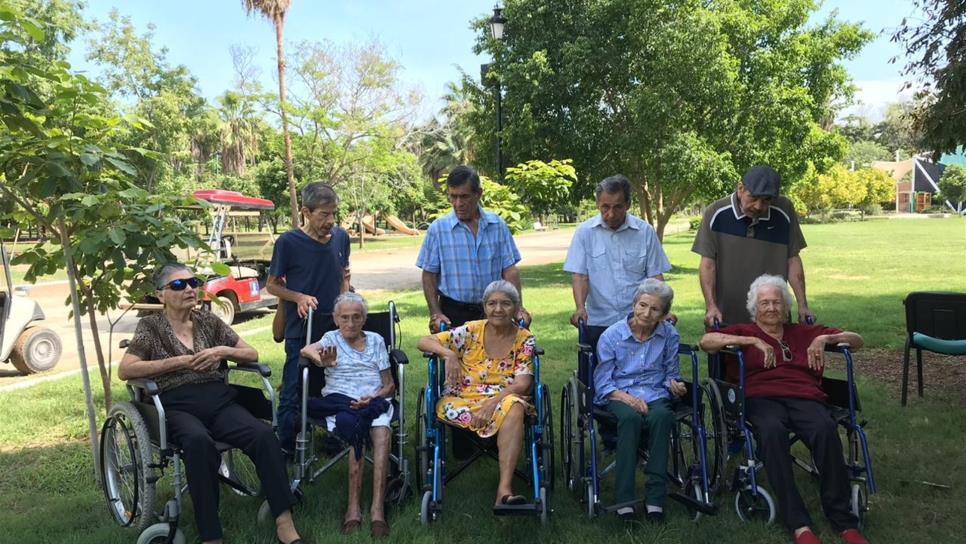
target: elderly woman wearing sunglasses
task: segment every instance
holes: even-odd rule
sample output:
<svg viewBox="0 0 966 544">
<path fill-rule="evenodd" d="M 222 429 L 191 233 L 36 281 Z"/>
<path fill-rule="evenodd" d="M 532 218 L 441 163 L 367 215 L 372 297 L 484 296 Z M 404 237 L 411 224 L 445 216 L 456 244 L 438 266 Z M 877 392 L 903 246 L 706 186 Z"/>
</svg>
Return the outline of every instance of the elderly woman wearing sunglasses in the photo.
<svg viewBox="0 0 966 544">
<path fill-rule="evenodd" d="M 222 531 L 218 515 L 218 471 L 222 460 L 214 445 L 216 440 L 239 448 L 254 461 L 266 497 L 276 522 L 276 533 L 279 543 L 290 544 L 301 542 L 292 520 L 291 507 L 296 501 L 289 488 L 285 465 L 278 442 L 270 425 L 256 418 L 235 401 L 235 391 L 226 384 L 221 361 L 252 362 L 257 360 L 258 353 L 212 313 L 196 311 L 198 280 L 185 265 L 174 263 L 163 266 L 155 276 L 158 296 L 164 307 L 162 312 L 142 318 L 118 369 L 120 379 L 151 378 L 159 385 L 161 401 L 165 407 L 169 437 L 181 446 L 200 539 L 207 543 L 221 543 Z"/>
<path fill-rule="evenodd" d="M 827 396 L 822 387 L 825 345 L 844 343 L 854 350 L 863 346 L 863 339 L 858 334 L 824 326 L 786 323 L 792 299 L 786 280 L 778 276 L 762 275 L 751 284 L 747 297 L 747 308 L 754 323 L 729 326 L 702 336 L 700 347 L 713 354 L 728 346 L 740 346 L 745 359 L 745 392 L 747 417 L 756 430 L 759 453 L 766 468 L 769 481 L 777 496 L 779 511 L 796 544 L 819 544 L 819 539 L 811 529 L 812 521 L 793 478 L 789 434 L 795 432 L 809 449 L 820 475 L 821 501 L 823 509 L 833 529 L 846 544 L 868 544 L 858 529 L 858 520 L 850 511 L 849 479 L 836 423 L 826 402 Z"/>
</svg>

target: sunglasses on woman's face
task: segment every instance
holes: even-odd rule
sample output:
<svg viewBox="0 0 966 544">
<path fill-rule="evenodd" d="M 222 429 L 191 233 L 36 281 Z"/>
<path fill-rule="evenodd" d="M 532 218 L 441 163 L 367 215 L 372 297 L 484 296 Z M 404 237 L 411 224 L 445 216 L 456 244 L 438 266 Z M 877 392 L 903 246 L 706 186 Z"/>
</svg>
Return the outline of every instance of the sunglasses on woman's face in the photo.
<svg viewBox="0 0 966 544">
<path fill-rule="evenodd" d="M 184 279 L 176 279 L 163 286 L 162 289 L 169 289 L 173 291 L 181 291 L 190 286 L 193 289 L 198 288 L 201 284 L 201 280 L 195 277 Z"/>
</svg>

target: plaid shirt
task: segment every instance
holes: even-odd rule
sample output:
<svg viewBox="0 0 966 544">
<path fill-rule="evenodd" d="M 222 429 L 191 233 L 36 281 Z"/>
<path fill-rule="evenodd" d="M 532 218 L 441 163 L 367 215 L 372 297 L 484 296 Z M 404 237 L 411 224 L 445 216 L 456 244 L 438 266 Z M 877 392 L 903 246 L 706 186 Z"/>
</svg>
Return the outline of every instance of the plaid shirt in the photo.
<svg viewBox="0 0 966 544">
<path fill-rule="evenodd" d="M 468 226 L 459 220 L 453 212 L 437 219 L 430 225 L 416 261 L 416 266 L 427 272 L 439 274 L 438 289 L 445 296 L 464 303 L 481 303 L 484 290 L 489 283 L 502 278 L 503 270 L 519 262 L 521 257 L 506 223 L 499 216 L 480 207 L 480 216 L 477 235 L 473 235 Z"/>
</svg>

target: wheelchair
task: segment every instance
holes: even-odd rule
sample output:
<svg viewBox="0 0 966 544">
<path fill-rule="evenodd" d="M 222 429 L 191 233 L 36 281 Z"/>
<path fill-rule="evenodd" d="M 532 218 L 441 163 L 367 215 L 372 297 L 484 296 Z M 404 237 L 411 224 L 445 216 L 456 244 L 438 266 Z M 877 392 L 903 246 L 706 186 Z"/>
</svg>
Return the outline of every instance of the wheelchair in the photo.
<svg viewBox="0 0 966 544">
<path fill-rule="evenodd" d="M 391 401 L 394 411 L 390 427 L 391 440 L 386 488 L 386 504 L 400 506 L 413 494 L 413 485 L 408 461 L 404 454 L 408 439 L 405 423 L 405 367 L 408 363 L 408 356 L 398 348 L 401 333 L 399 327 L 400 320 L 394 301 L 389 301 L 385 312 L 368 312 L 363 330 L 376 333 L 382 337 L 389 352 L 389 358 L 396 394 Z M 309 415 L 308 402 L 311 397 L 318 395 L 324 385 L 324 371 L 307 360 L 300 358 L 301 390 L 300 426 L 296 441 L 294 476 L 291 486 L 297 497 L 301 496 L 303 483 L 313 481 L 351 453 L 351 447 L 339 440 L 339 450 L 326 459 L 317 442 L 320 433 L 313 432 L 315 428 L 324 430 L 323 435 L 337 439 L 333 433 L 328 433 L 325 418 L 314 418 Z M 307 345 L 318 341 L 324 333 L 335 328 L 330 315 L 316 316 L 311 309 L 306 317 Z M 367 453 L 366 460 L 372 464 L 372 456 Z"/>
<path fill-rule="evenodd" d="M 730 483 L 730 491 L 735 494 L 734 504 L 738 517 L 743 521 L 760 521 L 771 525 L 777 516 L 777 505 L 770 493 L 759 484 L 759 471 L 763 465 L 756 455 L 754 427 L 746 418 L 744 407 L 745 362 L 741 349 L 725 348 L 717 354 L 709 355 L 709 374 L 708 387 L 712 398 L 717 421 L 722 423 L 722 434 L 727 441 L 726 457 L 739 457 Z M 840 354 L 846 362 L 846 380 L 822 376 L 822 388 L 832 409 L 832 419 L 845 430 L 847 446 L 845 463 L 851 482 L 851 512 L 858 518 L 860 527 L 869 508 L 868 497 L 876 492 L 873 468 L 864 427 L 866 422 L 857 420 L 860 408 L 854 376 L 852 355 L 847 346 L 843 344 L 835 346 L 826 346 L 825 352 Z M 794 464 L 813 476 L 818 477 L 818 470 L 813 461 L 800 458 L 792 455 Z M 729 381 L 725 371 L 725 354 L 737 365 L 737 374 Z M 793 435 L 791 439 L 792 446 L 801 439 Z"/>
<path fill-rule="evenodd" d="M 445 378 L 445 367 L 435 354 L 423 353 L 428 362 L 427 383 L 418 393 L 416 423 L 419 442 L 416 446 L 416 457 L 418 461 L 418 484 L 422 494 L 419 519 L 424 526 L 440 518 L 443 511 L 445 485 L 482 457 L 487 456 L 498 461 L 499 457 L 495 437 L 481 438 L 475 433 L 452 427 L 437 418 L 435 408 L 440 398 Z M 535 347 L 533 357 L 533 395 L 535 414 L 527 415 L 524 427 L 524 456 L 527 470 L 515 469 L 515 475 L 530 484 L 533 501 L 527 504 L 505 505 L 494 509 L 495 515 L 538 516 L 542 525 L 547 525 L 551 513 L 549 494 L 554 488 L 554 467 L 552 407 L 549 387 L 540 381 L 540 356 L 544 354 L 543 348 Z M 446 444 L 455 438 L 464 438 L 474 447 L 474 452 L 447 474 Z"/>
<path fill-rule="evenodd" d="M 562 458 L 561 472 L 569 490 L 576 493 L 585 507 L 588 518 L 593 518 L 604 512 L 611 512 L 643 502 L 642 497 L 630 502 L 607 505 L 601 499 L 601 479 L 617 468 L 615 461 L 617 418 L 606 409 L 593 405 L 594 393 L 593 374 L 596 367 L 596 340 L 604 328 L 587 326 L 582 320 L 578 324 L 578 365 L 561 391 L 560 449 Z M 692 382 L 684 381 L 688 393 L 672 402 L 675 424 L 671 432 L 668 464 L 670 497 L 686 507 L 695 521 L 706 515 L 714 515 L 718 508 L 712 503 L 713 485 L 719 478 L 717 471 L 724 454 L 715 412 L 707 389 L 698 382 L 697 347 L 681 343 L 678 354 L 691 364 Z M 642 444 L 639 450 L 640 457 L 647 458 L 647 446 Z"/>
<path fill-rule="evenodd" d="M 121 526 L 135 528 L 139 533 L 137 544 L 184 544 L 186 538 L 178 525 L 186 484 L 183 476 L 180 447 L 169 439 L 164 407 L 159 396 L 160 391 L 155 380 L 140 378 L 128 380 L 126 384 L 132 400 L 113 403 L 101 430 L 100 463 L 102 486 L 111 516 Z M 275 393 L 269 379 L 272 370 L 266 365 L 257 363 L 222 363 L 227 366 L 226 383 L 233 372 L 254 373 L 261 381 L 261 389 L 237 384 L 228 384 L 238 392 L 237 402 L 247 409 L 256 417 L 272 423 L 273 429 L 277 427 Z M 260 493 L 260 482 L 253 463 L 240 451 L 224 443 L 216 442 L 216 447 L 223 457 L 218 479 L 238 495 L 257 497 Z M 170 466 L 174 496 L 158 511 L 156 483 Z M 258 518 L 272 517 L 267 501 L 262 501 Z M 122 341 L 120 347 L 126 348 L 129 341 Z"/>
</svg>

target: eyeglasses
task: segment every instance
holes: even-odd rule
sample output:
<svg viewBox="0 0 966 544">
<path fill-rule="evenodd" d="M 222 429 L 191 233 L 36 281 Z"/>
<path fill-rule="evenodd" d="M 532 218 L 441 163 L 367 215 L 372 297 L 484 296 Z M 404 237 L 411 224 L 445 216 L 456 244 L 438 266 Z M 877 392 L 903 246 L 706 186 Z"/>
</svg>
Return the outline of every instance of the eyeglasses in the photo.
<svg viewBox="0 0 966 544">
<path fill-rule="evenodd" d="M 779 342 L 781 348 L 783 361 L 786 362 L 790 362 L 792 359 L 792 353 L 790 348 L 782 339 Z"/>
<path fill-rule="evenodd" d="M 198 288 L 201 284 L 201 280 L 195 277 L 184 279 L 176 279 L 161 287 L 160 289 L 170 289 L 173 291 L 181 291 L 190 286 L 193 289 Z"/>
</svg>

